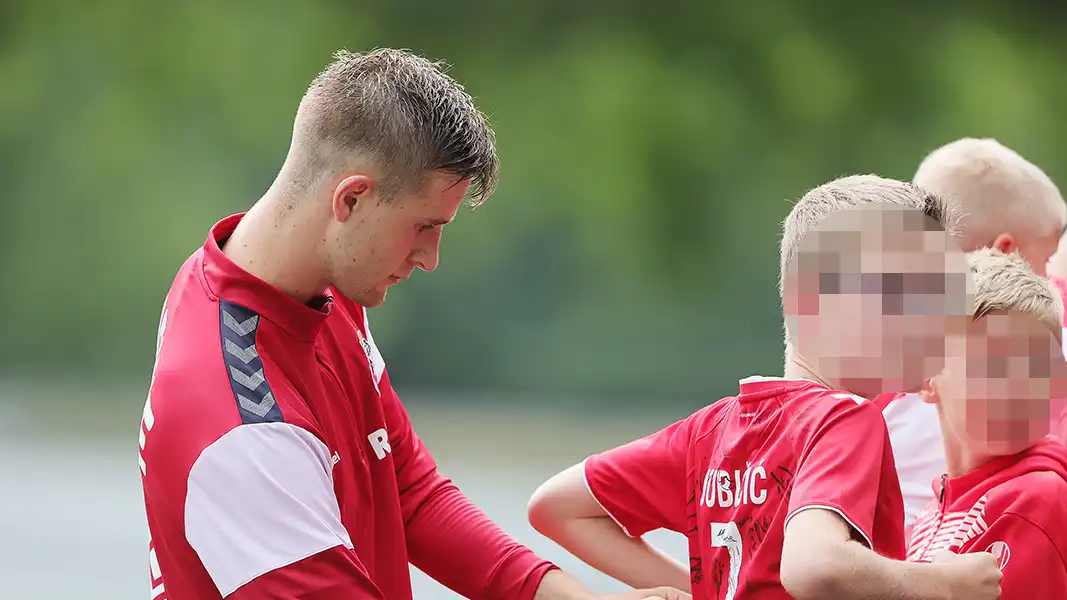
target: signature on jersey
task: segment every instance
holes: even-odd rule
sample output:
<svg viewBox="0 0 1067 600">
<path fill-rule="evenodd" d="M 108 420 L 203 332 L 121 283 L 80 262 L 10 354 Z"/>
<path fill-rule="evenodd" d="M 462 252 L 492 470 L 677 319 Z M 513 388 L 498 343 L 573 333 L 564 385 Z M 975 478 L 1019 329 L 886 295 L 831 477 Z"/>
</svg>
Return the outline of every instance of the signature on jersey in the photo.
<svg viewBox="0 0 1067 600">
<path fill-rule="evenodd" d="M 779 466 L 769 473 L 770 477 L 775 484 L 775 492 L 781 496 L 787 496 L 791 490 L 794 474 L 786 466 Z"/>
</svg>

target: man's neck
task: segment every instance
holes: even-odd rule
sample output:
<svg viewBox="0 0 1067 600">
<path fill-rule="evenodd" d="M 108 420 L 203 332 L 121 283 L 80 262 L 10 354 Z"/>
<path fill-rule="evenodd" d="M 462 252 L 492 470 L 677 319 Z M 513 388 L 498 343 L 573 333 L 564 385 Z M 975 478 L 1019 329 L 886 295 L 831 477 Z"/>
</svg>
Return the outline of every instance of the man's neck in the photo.
<svg viewBox="0 0 1067 600">
<path fill-rule="evenodd" d="M 323 292 L 327 285 L 315 244 L 321 236 L 315 231 L 306 210 L 295 209 L 283 210 L 283 201 L 267 194 L 250 209 L 224 244 L 222 251 L 232 261 L 246 271 L 304 303 Z"/>
</svg>

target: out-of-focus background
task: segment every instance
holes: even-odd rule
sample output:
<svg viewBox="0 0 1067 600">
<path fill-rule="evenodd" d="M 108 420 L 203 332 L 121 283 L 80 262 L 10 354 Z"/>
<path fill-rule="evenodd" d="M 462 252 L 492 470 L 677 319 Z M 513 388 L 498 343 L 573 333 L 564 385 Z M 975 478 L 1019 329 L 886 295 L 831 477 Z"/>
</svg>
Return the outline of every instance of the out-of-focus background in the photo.
<svg viewBox="0 0 1067 600">
<path fill-rule="evenodd" d="M 732 391 L 741 376 L 777 373 L 782 355 L 776 283 L 778 226 L 793 198 L 838 174 L 868 172 L 908 179 L 927 151 L 960 136 L 997 137 L 1061 180 L 1067 173 L 1066 5 L 1045 2 L 848 2 L 625 0 L 597 6 L 560 0 L 509 3 L 445 2 L 153 2 L 32 3 L 0 0 L 0 461 L 0 598 L 120 600 L 148 597 L 147 537 L 136 460 L 137 430 L 152 363 L 159 308 L 175 271 L 219 218 L 246 209 L 268 187 L 287 150 L 293 113 L 308 82 L 339 48 L 403 47 L 449 61 L 497 129 L 503 180 L 496 199 L 447 228 L 439 271 L 398 286 L 372 315 L 375 336 L 415 423 L 448 474 L 511 533 L 605 592 L 626 588 L 577 565 L 525 522 L 525 500 L 540 481 L 588 454 L 653 431 Z M 415 574 L 418 600 L 455 597 L 420 574 Z M 678 557 L 686 556 L 683 538 L 659 532 L 652 539 Z"/>
</svg>

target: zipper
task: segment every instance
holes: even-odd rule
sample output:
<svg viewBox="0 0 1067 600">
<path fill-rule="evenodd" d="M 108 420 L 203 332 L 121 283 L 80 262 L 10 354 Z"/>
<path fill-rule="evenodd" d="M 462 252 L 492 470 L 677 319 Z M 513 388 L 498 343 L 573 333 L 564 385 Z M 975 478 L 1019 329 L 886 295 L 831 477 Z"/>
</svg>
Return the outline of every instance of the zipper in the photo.
<svg viewBox="0 0 1067 600">
<path fill-rule="evenodd" d="M 928 554 L 930 548 L 938 536 L 944 523 L 945 514 L 944 505 L 944 500 L 946 492 L 948 474 L 942 474 L 941 481 L 941 488 L 938 497 L 938 508 L 937 523 L 926 544 L 926 547 L 920 556 Z"/>
</svg>

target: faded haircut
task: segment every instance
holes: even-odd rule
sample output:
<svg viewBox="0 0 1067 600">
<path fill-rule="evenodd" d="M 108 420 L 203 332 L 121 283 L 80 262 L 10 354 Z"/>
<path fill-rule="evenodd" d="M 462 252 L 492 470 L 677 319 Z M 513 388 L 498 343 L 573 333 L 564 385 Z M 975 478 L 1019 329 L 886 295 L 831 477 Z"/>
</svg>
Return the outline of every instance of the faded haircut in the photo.
<svg viewBox="0 0 1067 600">
<path fill-rule="evenodd" d="M 812 189 L 797 201 L 783 223 L 783 234 L 780 250 L 780 273 L 779 288 L 780 296 L 784 296 L 784 285 L 788 269 L 798 250 L 804 236 L 815 229 L 829 216 L 839 211 L 868 204 L 883 204 L 912 208 L 924 214 L 950 233 L 955 231 L 956 217 L 942 199 L 913 184 L 872 175 L 854 175 L 840 178 Z"/>
<path fill-rule="evenodd" d="M 1067 222 L 1067 207 L 1057 186 L 1040 168 L 994 139 L 963 138 L 947 144 L 933 151 L 923 160 L 914 177 L 914 183 L 944 198 L 948 204 L 957 208 L 961 216 L 960 233 L 965 249 L 972 249 L 990 243 L 997 234 L 1008 233 L 1019 239 L 1031 239 L 1058 236 Z"/>
<path fill-rule="evenodd" d="M 995 311 L 1003 311 L 1027 316 L 1037 320 L 1050 330 L 1058 343 L 1062 344 L 1063 303 L 1058 293 L 1048 280 L 1036 274 L 1018 253 L 1007 254 L 995 249 L 983 248 L 967 254 L 967 260 L 975 288 L 975 320 Z"/>
<path fill-rule="evenodd" d="M 402 50 L 378 49 L 366 53 L 336 52 L 334 60 L 314 79 L 301 102 L 294 126 L 293 145 L 298 157 L 299 179 L 305 183 L 348 167 L 356 160 L 368 160 L 381 171 L 383 196 L 391 198 L 401 191 L 420 190 L 430 172 L 440 171 L 471 181 L 467 200 L 475 206 L 488 200 L 497 186 L 499 167 L 494 134 L 486 118 L 462 86 L 446 74 L 448 66 Z"/>
</svg>

